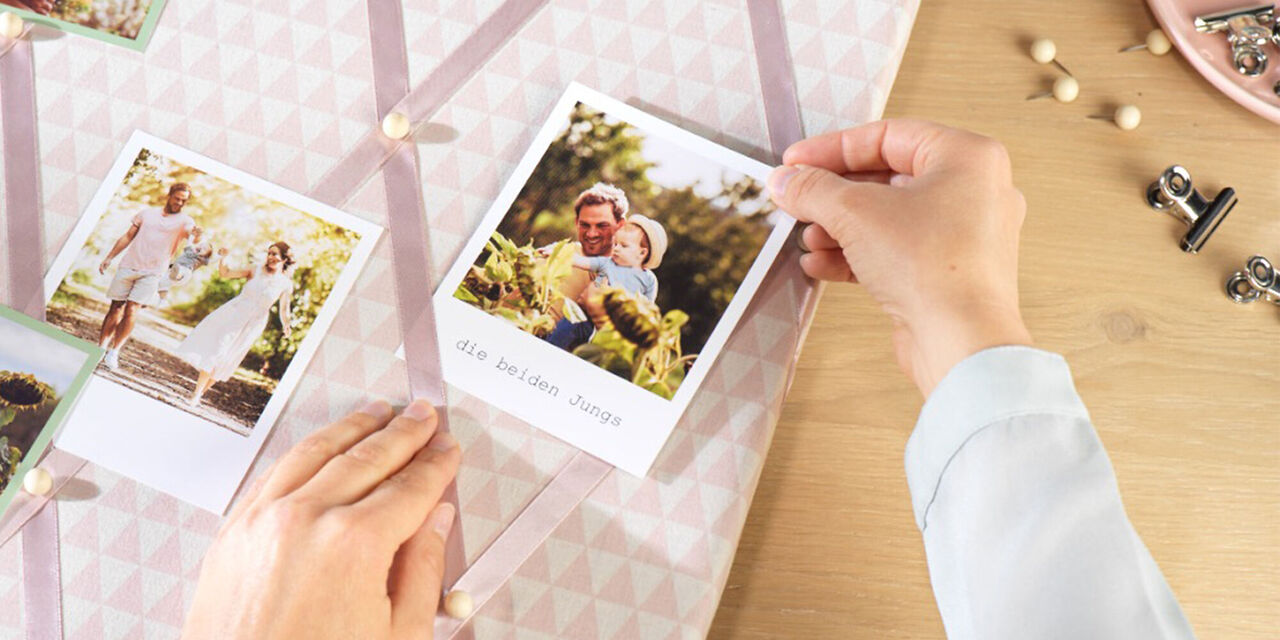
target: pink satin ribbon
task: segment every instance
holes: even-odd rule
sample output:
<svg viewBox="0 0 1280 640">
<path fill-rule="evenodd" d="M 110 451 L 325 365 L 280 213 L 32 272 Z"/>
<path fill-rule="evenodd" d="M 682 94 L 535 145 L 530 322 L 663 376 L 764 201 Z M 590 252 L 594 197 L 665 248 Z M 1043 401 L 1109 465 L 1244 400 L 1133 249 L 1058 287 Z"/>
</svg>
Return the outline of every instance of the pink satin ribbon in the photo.
<svg viewBox="0 0 1280 640">
<path fill-rule="evenodd" d="M 460 619 L 438 615 L 435 627 L 435 638 L 446 639 L 455 638 L 491 598 L 591 492 L 614 467 L 606 462 L 580 451 L 572 457 L 550 482 L 526 507 L 475 562 L 455 585 L 455 589 L 466 591 L 472 598 L 474 605 L 471 615 Z"/>
<path fill-rule="evenodd" d="M 610 465 L 579 450 L 534 500 L 525 508 L 455 584 L 456 589 L 465 590 L 474 602 L 473 614 L 465 619 L 437 618 L 436 638 L 453 638 L 511 577 L 532 554 L 614 468 Z M 772 149 L 779 158 L 786 147 L 803 137 L 792 67 L 788 52 L 785 29 L 777 0 L 752 0 L 748 3 Z M 766 299 L 786 285 L 799 268 L 794 243 L 787 243 L 789 248 L 780 256 L 757 295 L 757 301 Z M 817 298 L 810 286 L 799 310 L 799 323 L 806 328 L 813 314 Z M 803 337 L 804 329 L 796 333 L 798 338 Z"/>
<path fill-rule="evenodd" d="M 472 77 L 503 44 L 514 35 L 548 0 L 507 0 L 419 84 L 388 108 L 380 101 L 378 113 L 397 112 L 406 116 L 413 125 L 405 140 L 412 140 L 416 131 Z M 311 196 L 325 202 L 342 202 L 356 192 L 378 169 L 384 165 L 404 142 L 399 140 L 389 140 L 376 126 L 360 140 L 322 179 Z M 392 16 L 373 9 L 372 2 L 369 13 L 371 31 L 390 25 L 374 24 L 397 19 L 402 24 L 399 7 Z M 375 83 L 380 69 L 377 60 L 395 58 L 381 51 L 384 47 L 403 49 L 403 44 L 383 43 L 375 39 L 372 43 L 375 65 Z"/>
<path fill-rule="evenodd" d="M 430 285 L 430 242 L 422 193 L 416 145 L 398 145 L 382 170 L 387 201 L 400 320 L 411 394 L 416 398 L 426 399 L 438 408 L 438 430 L 449 431 L 446 393 Z M 368 0 L 377 114 L 381 120 L 408 92 L 408 66 L 401 0 Z M 452 482 L 444 492 L 441 500 L 455 505 L 454 521 L 446 546 L 444 585 L 450 587 L 465 570 L 466 558 L 456 483 Z"/>
<path fill-rule="evenodd" d="M 444 407 L 444 390 L 431 299 L 429 246 L 414 145 L 387 139 L 376 126 L 324 177 L 310 195 L 335 206 L 344 203 L 376 172 L 382 168 L 387 191 L 400 310 L 412 393 Z M 398 0 L 371 0 L 369 10 L 379 117 L 393 110 L 402 113 L 420 127 L 544 4 L 546 0 L 508 0 L 412 92 L 405 92 L 407 81 L 402 13 Z M 466 572 L 452 584 L 471 593 L 477 613 L 571 512 L 593 491 L 613 467 L 583 452 L 578 452 Z M 749 0 L 748 4 L 758 60 L 771 145 L 776 156 L 803 134 L 778 0 Z M 437 619 L 437 637 L 450 638 L 467 629 L 469 620 Z M 58 598 L 56 534 L 52 537 L 53 575 L 40 578 L 42 590 Z M 29 633 L 36 637 L 57 637 L 60 633 L 60 607 L 55 610 L 56 625 L 33 634 L 31 625 L 37 611 L 29 607 Z M 810 288 L 800 310 L 800 322 L 807 328 L 817 297 Z M 761 297 L 787 281 L 778 265 L 762 287 Z M 450 552 L 454 574 L 463 558 L 459 545 Z M 36 531 L 49 539 L 47 522 Z M 37 294 L 40 310 L 43 306 L 43 294 Z"/>
<path fill-rule="evenodd" d="M 5 544 L 32 519 L 42 512 L 42 508 L 86 465 L 83 459 L 50 446 L 43 459 L 39 460 L 39 467 L 50 473 L 53 483 L 51 490 L 43 496 L 36 496 L 23 491 L 18 493 L 0 519 L 0 547 Z"/>
<path fill-rule="evenodd" d="M 783 154 L 790 145 L 804 138 L 803 125 L 784 21 L 779 0 L 748 0 L 748 10 L 764 102 L 767 127 L 771 146 L 776 162 L 781 162 Z M 785 390 L 789 392 L 794 379 L 802 345 L 814 318 L 823 283 L 811 284 L 806 288 L 798 310 L 800 329 L 797 333 L 791 366 L 788 370 Z M 757 295 L 757 300 L 769 299 L 775 290 L 789 282 L 783 271 L 800 272 L 796 242 L 788 242 L 786 247 L 780 254 Z M 792 236 L 798 236 L 804 229 L 798 225 Z"/>
<path fill-rule="evenodd" d="M 10 296 L 16 308 L 40 320 L 44 320 L 44 296 L 42 276 L 43 252 L 38 144 L 37 146 L 32 43 L 20 38 L 0 58 L 0 110 L 2 114 L 10 281 Z M 24 495 L 21 505 L 15 505 L 5 517 L 4 529 L 22 527 L 25 626 L 28 639 L 59 639 L 62 635 L 61 587 L 56 503 L 47 498 Z M 73 456 L 48 456 L 43 463 L 62 484 L 84 464 Z M 49 469 L 55 461 L 58 469 Z"/>
</svg>

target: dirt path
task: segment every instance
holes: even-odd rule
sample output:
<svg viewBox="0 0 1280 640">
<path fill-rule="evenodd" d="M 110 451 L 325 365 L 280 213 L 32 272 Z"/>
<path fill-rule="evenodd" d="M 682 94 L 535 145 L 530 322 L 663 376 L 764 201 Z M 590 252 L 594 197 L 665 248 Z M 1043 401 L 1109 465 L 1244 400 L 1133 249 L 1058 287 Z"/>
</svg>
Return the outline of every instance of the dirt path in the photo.
<svg viewBox="0 0 1280 640">
<path fill-rule="evenodd" d="M 190 329 L 166 320 L 153 310 L 143 309 L 138 316 L 133 334 L 120 353 L 120 368 L 115 373 L 100 365 L 96 374 L 145 395 L 244 435 L 249 433 L 274 391 L 273 386 L 251 378 L 251 374 L 240 368 L 230 380 L 217 383 L 206 393 L 200 406 L 193 409 L 186 404 L 186 399 L 195 387 L 197 371 L 171 354 Z M 47 311 L 48 322 L 78 337 L 93 342 L 97 341 L 102 320 L 109 304 L 81 295 L 73 306 L 51 303 Z"/>
</svg>

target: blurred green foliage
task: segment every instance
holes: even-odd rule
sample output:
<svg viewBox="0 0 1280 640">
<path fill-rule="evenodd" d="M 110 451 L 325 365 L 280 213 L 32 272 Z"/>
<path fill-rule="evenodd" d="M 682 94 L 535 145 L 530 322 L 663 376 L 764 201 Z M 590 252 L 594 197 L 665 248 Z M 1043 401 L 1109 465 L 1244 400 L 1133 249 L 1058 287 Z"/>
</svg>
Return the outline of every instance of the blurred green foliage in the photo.
<svg viewBox="0 0 1280 640">
<path fill-rule="evenodd" d="M 531 241 L 538 247 L 576 236 L 573 204 L 578 194 L 598 181 L 614 184 L 626 192 L 633 212 L 652 217 L 666 228 L 670 248 L 655 273 L 660 284 L 656 302 L 661 310 L 682 309 L 690 318 L 681 330 L 683 353 L 700 353 L 773 228 L 768 217 L 776 210 L 763 195 L 763 185 L 751 177 L 724 170 L 722 184 L 704 185 L 696 175 L 681 183 L 655 183 L 649 172 L 663 159 L 646 157 L 643 131 L 580 103 L 571 114 L 569 126 L 552 142 L 496 231 L 519 245 Z M 485 258 L 484 252 L 476 259 L 479 266 Z"/>
<path fill-rule="evenodd" d="M 220 278 L 218 274 L 216 250 L 225 247 L 230 251 L 225 264 L 236 269 L 262 264 L 269 245 L 279 240 L 288 243 L 296 263 L 293 268 L 294 291 L 291 299 L 292 335 L 285 340 L 278 319 L 278 305 L 274 306 L 267 326 L 241 366 L 276 380 L 283 374 L 328 297 L 359 239 L 358 234 L 212 175 L 142 148 L 75 262 L 70 274 L 55 294 L 52 304 L 75 299 L 62 290 L 72 282 L 79 294 L 89 290 L 102 300 L 121 258 L 117 258 L 104 275 L 96 268 L 119 237 L 127 231 L 135 214 L 146 207 L 164 206 L 172 183 L 187 182 L 193 193 L 183 210 L 204 230 L 204 238 L 216 251 L 209 265 L 199 269 L 185 282 L 170 289 L 167 302 L 152 310 L 171 321 L 191 327 L 240 292 L 245 280 Z"/>
</svg>

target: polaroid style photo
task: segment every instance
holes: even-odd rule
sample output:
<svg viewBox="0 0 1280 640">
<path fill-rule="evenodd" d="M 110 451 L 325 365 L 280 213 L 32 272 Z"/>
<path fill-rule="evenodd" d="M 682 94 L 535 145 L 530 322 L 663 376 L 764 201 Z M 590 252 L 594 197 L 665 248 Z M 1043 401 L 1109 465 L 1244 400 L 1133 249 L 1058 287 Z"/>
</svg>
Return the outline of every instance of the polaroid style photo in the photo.
<svg viewBox="0 0 1280 640">
<path fill-rule="evenodd" d="M 92 38 L 138 51 L 144 51 L 167 0 L 0 0 L 0 11 L 14 12 L 28 22 Z"/>
<path fill-rule="evenodd" d="M 74 338 L 9 308 L 0 306 L 0 514 L 4 513 L 20 489 L 24 475 L 34 466 L 51 439 L 75 404 L 102 354 L 101 350 L 91 343 Z"/>
<path fill-rule="evenodd" d="M 213 512 L 224 511 L 369 257 L 382 230 L 378 226 L 142 132 L 134 132 L 46 276 L 47 321 L 67 333 L 102 346 L 106 353 L 80 404 L 83 408 L 58 438 L 56 446 Z"/>
<path fill-rule="evenodd" d="M 450 383 L 634 475 L 645 475 L 716 358 L 794 225 L 794 220 L 774 207 L 765 191 L 769 167 L 575 83 L 559 101 L 510 179 L 434 295 L 445 372 Z"/>
</svg>

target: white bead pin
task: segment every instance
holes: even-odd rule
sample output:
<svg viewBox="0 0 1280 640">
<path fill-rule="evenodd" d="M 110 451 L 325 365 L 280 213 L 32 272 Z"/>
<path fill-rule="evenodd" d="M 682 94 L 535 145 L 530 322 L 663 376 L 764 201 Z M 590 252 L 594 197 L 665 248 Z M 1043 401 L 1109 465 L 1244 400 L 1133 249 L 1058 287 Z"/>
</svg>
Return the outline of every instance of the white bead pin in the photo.
<svg viewBox="0 0 1280 640">
<path fill-rule="evenodd" d="M 382 132 L 389 138 L 397 140 L 405 138 L 410 133 L 411 127 L 411 123 L 408 117 L 401 113 L 393 111 L 387 114 L 383 120 L 381 126 Z"/>
<path fill-rule="evenodd" d="M 52 490 L 53 484 L 53 477 L 49 472 L 40 467 L 36 467 L 27 472 L 24 476 L 22 485 L 24 490 L 32 495 L 43 496 L 47 494 Z"/>
<path fill-rule="evenodd" d="M 1116 126 L 1122 130 L 1129 131 L 1136 129 L 1140 125 L 1142 117 L 1140 109 L 1135 105 L 1126 104 L 1117 107 L 1111 116 L 1099 115 L 1091 115 L 1087 118 L 1099 120 L 1111 120 Z"/>
<path fill-rule="evenodd" d="M 474 603 L 470 594 L 465 591 L 458 590 L 454 590 L 445 595 L 444 602 L 444 610 L 446 614 L 455 619 L 466 619 L 473 613 L 474 607 Z"/>
<path fill-rule="evenodd" d="M 25 25 L 21 17 L 14 13 L 10 12 L 0 12 L 0 35 L 11 40 L 16 39 L 21 36 Z"/>
<path fill-rule="evenodd" d="M 1162 56 L 1168 53 L 1172 49 L 1172 44 L 1164 32 L 1159 29 L 1154 29 L 1148 33 L 1143 44 L 1134 45 L 1120 49 L 1121 53 L 1145 49 L 1153 55 Z"/>
<path fill-rule="evenodd" d="M 1052 63 L 1069 76 L 1074 75 L 1056 58 L 1057 50 L 1056 45 L 1053 40 L 1045 38 L 1036 39 L 1031 45 L 1030 52 L 1032 59 L 1041 64 L 1047 64 Z"/>
</svg>

